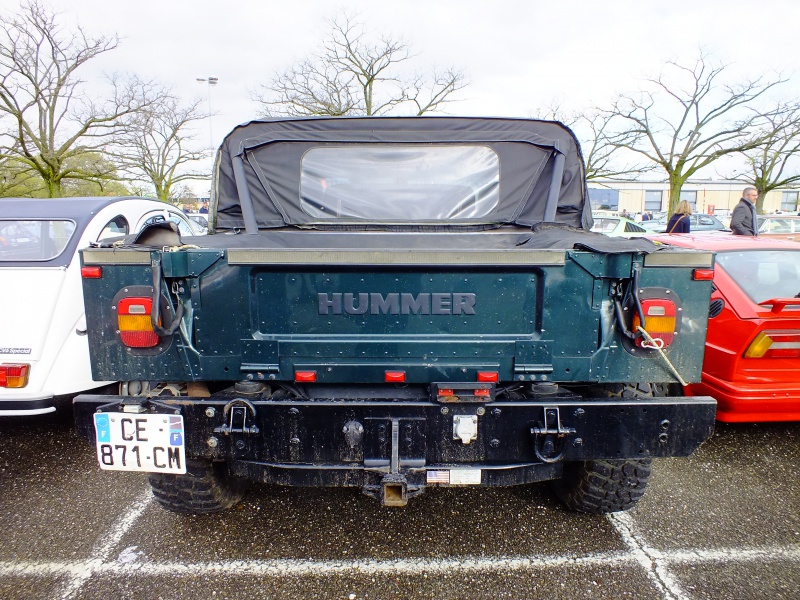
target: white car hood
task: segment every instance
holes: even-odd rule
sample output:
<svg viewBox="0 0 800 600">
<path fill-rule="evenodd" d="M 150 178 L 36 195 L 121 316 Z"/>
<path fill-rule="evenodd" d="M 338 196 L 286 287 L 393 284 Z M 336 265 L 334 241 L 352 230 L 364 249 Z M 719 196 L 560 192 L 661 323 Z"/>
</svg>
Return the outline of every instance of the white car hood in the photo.
<svg viewBox="0 0 800 600">
<path fill-rule="evenodd" d="M 62 268 L 42 267 L 22 267 L 4 268 L 0 267 L 0 362 L 34 362 L 40 359 L 55 310 L 55 306 L 64 283 L 66 270 Z"/>
</svg>

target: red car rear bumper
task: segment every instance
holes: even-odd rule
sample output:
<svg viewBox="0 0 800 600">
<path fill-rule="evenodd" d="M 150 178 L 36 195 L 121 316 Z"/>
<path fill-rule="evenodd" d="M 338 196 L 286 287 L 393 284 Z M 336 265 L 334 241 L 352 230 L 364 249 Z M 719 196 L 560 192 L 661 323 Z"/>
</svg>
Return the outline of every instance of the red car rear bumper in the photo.
<svg viewBox="0 0 800 600">
<path fill-rule="evenodd" d="M 724 422 L 787 421 L 800 421 L 800 381 L 789 383 L 764 383 L 730 382 L 714 378 L 704 373 L 701 383 L 688 385 L 685 389 L 686 395 L 707 395 L 717 399 L 717 420 Z"/>
</svg>

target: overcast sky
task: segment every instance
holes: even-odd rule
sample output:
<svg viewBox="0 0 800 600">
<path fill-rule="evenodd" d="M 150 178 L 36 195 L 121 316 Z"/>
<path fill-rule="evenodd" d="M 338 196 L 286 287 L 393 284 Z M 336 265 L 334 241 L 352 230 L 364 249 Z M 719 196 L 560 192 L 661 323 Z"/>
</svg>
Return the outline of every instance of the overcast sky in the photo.
<svg viewBox="0 0 800 600">
<path fill-rule="evenodd" d="M 99 86 L 103 73 L 131 71 L 173 86 L 182 96 L 207 98 L 208 87 L 195 79 L 212 76 L 220 81 L 211 91 L 211 105 L 215 115 L 208 128 L 198 132 L 198 139 L 207 144 L 212 133 L 216 146 L 232 127 L 257 116 L 258 107 L 250 98 L 250 91 L 279 71 L 318 49 L 318 41 L 330 31 L 325 21 L 344 10 L 357 12 L 367 31 L 403 37 L 414 49 L 418 69 L 454 66 L 463 70 L 470 84 L 458 95 L 462 100 L 446 108 L 452 115 L 529 116 L 555 100 L 567 107 L 582 108 L 605 103 L 617 93 L 635 91 L 644 76 L 657 73 L 666 60 L 695 58 L 701 46 L 729 65 L 732 74 L 751 76 L 796 72 L 792 87 L 800 90 L 800 2 L 796 0 L 672 0 L 668 2 L 573 0 L 414 0 L 333 2 L 316 0 L 40 0 L 62 14 L 65 25 L 79 23 L 90 33 L 117 33 L 121 39 L 120 47 L 89 64 L 82 77 Z M 17 11 L 19 1 L 0 0 L 2 11 Z"/>
</svg>

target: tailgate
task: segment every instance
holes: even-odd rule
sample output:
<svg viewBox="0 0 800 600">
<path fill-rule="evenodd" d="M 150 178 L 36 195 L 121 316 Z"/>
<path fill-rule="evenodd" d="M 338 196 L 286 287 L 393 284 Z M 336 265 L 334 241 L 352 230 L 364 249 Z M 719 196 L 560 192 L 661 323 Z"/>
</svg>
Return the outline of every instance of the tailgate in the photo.
<svg viewBox="0 0 800 600">
<path fill-rule="evenodd" d="M 192 249 L 170 252 L 84 251 L 84 260 L 107 265 L 100 280 L 83 280 L 95 378 L 117 379 L 204 380 L 236 380 L 247 379 L 315 381 L 322 383 L 421 383 L 481 380 L 482 371 L 500 381 L 673 381 L 673 371 L 650 353 L 630 348 L 619 338 L 611 295 L 622 286 L 630 287 L 632 269 L 641 271 L 639 285 L 678 300 L 684 325 L 666 353 L 687 382 L 699 380 L 711 282 L 692 280 L 693 267 L 712 265 L 711 254 L 663 253 L 656 259 L 635 253 L 606 254 L 568 250 L 357 250 Z M 113 299 L 123 290 L 152 283 L 152 264 L 163 263 L 163 289 L 185 306 L 182 329 L 151 351 L 142 352 L 119 345 Z"/>
<path fill-rule="evenodd" d="M 401 371 L 407 382 L 471 378 L 481 371 L 511 372 L 519 344 L 539 345 L 549 357 L 549 343 L 541 340 L 542 313 L 548 269 L 563 270 L 566 259 L 564 251 L 508 252 L 390 251 L 310 252 L 284 256 L 274 251 L 229 251 L 228 263 L 246 268 L 254 339 L 243 341 L 242 356 L 243 370 L 258 372 L 278 372 L 292 376 L 298 371 L 312 371 L 318 379 L 330 382 L 363 381 L 383 381 L 386 371 Z M 276 265 L 281 259 L 303 265 Z"/>
</svg>

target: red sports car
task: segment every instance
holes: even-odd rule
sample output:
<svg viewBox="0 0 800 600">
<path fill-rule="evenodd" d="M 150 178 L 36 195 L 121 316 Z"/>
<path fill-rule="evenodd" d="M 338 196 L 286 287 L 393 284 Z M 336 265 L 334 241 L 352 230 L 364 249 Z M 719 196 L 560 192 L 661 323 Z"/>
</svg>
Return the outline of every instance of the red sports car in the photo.
<svg viewBox="0 0 800 600">
<path fill-rule="evenodd" d="M 719 233 L 707 234 L 689 234 L 651 236 L 652 240 L 676 246 L 714 251 L 716 255 L 705 355 L 702 371 L 702 382 L 685 387 L 685 394 L 713 396 L 718 402 L 717 420 L 727 422 L 781 421 L 800 420 L 800 243 Z"/>
</svg>

